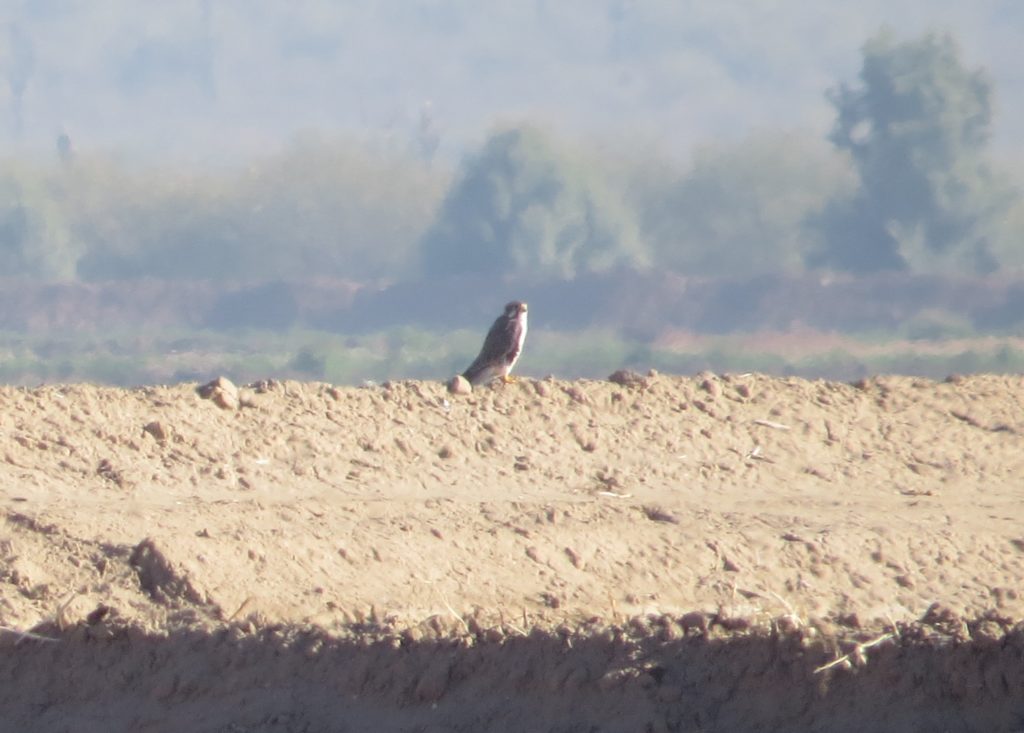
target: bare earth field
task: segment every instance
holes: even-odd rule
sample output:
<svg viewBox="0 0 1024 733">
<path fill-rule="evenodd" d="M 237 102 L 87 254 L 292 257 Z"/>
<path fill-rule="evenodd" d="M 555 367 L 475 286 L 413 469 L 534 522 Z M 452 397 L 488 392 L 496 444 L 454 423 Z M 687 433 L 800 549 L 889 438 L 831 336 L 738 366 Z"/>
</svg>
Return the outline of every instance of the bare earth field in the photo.
<svg viewBox="0 0 1024 733">
<path fill-rule="evenodd" d="M 527 380 L 457 397 L 439 383 L 403 382 L 356 389 L 297 382 L 267 382 L 204 400 L 192 385 L 125 390 L 82 385 L 0 389 L 0 498 L 5 516 L 0 532 L 0 729 L 15 731 L 1003 731 L 1024 730 L 1024 377 L 976 376 L 942 382 L 890 376 L 852 384 L 744 375 L 644 376 L 618 382 Z"/>
</svg>

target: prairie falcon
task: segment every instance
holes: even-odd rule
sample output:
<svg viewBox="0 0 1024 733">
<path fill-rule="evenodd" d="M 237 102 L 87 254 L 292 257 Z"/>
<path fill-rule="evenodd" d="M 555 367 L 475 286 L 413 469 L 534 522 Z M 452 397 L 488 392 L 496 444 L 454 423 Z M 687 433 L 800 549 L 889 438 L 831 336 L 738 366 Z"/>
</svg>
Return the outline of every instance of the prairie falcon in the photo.
<svg viewBox="0 0 1024 733">
<path fill-rule="evenodd" d="M 513 380 L 508 375 L 520 356 L 527 332 L 527 304 L 519 301 L 512 301 L 507 304 L 502 315 L 498 317 L 490 329 L 478 356 L 462 375 L 467 380 L 473 385 L 486 384 L 499 376 L 505 383 Z"/>
</svg>

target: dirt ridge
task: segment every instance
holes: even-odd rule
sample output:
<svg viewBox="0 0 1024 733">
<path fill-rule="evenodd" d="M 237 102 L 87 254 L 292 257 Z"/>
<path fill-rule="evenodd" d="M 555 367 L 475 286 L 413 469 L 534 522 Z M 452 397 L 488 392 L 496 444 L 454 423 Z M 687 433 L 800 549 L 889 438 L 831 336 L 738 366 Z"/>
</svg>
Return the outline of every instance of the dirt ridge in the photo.
<svg viewBox="0 0 1024 733">
<path fill-rule="evenodd" d="M 47 710 L 50 731 L 77 714 L 163 731 L 205 719 L 197 730 L 512 729 L 537 699 L 537 730 L 590 729 L 569 712 L 585 704 L 602 730 L 718 730 L 745 729 L 830 730 L 863 729 L 871 694 L 892 706 L 875 730 L 904 730 L 960 709 L 948 730 L 1011 730 L 1024 712 L 1022 643 L 1024 554 L 1019 477 L 1024 475 L 1022 377 L 980 375 L 943 381 L 886 376 L 851 384 L 747 374 L 681 376 L 619 374 L 612 380 L 532 380 L 451 396 L 440 382 L 396 382 L 357 388 L 270 380 L 235 389 L 221 384 L 222 400 L 202 399 L 195 384 L 119 389 L 80 385 L 0 389 L 0 494 L 6 518 L 0 526 L 0 642 L 8 649 L 0 701 L 31 729 L 32 711 Z M 303 710 L 328 698 L 335 695 L 333 728 Z M 521 670 L 519 682 L 484 676 L 484 661 Z M 707 679 L 734 679 L 726 693 L 701 694 Z M 765 702 L 787 687 L 800 691 L 781 709 Z M 604 687 L 617 668 L 630 682 L 613 695 Z M 224 710 L 245 700 L 253 715 L 228 719 Z M 358 680 L 349 663 L 371 670 Z M 227 671 L 211 678 L 197 668 Z M 337 684 L 315 683 L 320 672 Z"/>
</svg>

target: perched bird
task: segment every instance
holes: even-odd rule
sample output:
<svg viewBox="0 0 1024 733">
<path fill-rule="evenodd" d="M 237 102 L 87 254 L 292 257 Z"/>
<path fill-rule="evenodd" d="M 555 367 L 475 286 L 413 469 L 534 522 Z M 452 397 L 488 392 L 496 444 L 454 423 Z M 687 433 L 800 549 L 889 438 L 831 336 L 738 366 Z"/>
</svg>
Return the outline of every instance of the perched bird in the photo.
<svg viewBox="0 0 1024 733">
<path fill-rule="evenodd" d="M 498 317 L 490 329 L 478 356 L 462 375 L 467 380 L 473 385 L 486 384 L 498 376 L 505 382 L 513 381 L 509 374 L 521 354 L 527 331 L 527 304 L 519 301 L 512 301 L 507 304 L 502 315 Z"/>
</svg>

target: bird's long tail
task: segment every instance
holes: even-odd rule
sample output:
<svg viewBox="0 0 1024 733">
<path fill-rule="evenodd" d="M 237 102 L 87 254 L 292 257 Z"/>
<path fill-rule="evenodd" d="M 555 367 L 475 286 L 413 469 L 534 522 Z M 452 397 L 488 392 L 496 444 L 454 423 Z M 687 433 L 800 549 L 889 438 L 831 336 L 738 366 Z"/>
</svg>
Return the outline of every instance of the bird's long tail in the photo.
<svg viewBox="0 0 1024 733">
<path fill-rule="evenodd" d="M 474 386 L 482 382 L 487 381 L 490 369 L 487 363 L 478 358 L 463 372 L 462 376 Z"/>
</svg>

